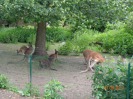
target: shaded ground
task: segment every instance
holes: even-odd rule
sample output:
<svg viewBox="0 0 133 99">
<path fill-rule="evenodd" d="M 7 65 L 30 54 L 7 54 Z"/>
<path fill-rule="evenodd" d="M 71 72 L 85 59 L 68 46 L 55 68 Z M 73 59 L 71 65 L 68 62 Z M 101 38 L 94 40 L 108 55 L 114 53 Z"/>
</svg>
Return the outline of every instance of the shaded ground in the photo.
<svg viewBox="0 0 133 99">
<path fill-rule="evenodd" d="M 84 74 L 79 74 L 80 71 L 85 69 L 84 60 L 82 56 L 59 56 L 57 62 L 53 64 L 53 68 L 55 68 L 58 70 L 56 71 L 49 70 L 47 69 L 43 69 L 39 68 L 38 63 L 39 62 L 33 62 L 33 74 L 32 81 L 33 85 L 36 85 L 40 90 L 41 94 L 43 94 L 44 86 L 47 83 L 52 79 L 55 79 L 60 81 L 65 87 L 64 91 L 61 93 L 64 97 L 66 99 L 93 99 L 91 93 L 92 88 L 91 87 L 92 82 L 91 80 L 92 72 L 82 73 Z M 25 84 L 29 82 L 29 65 L 27 61 L 26 61 L 17 62 L 23 58 L 23 56 L 21 55 L 17 55 L 16 53 L 16 49 L 20 47 L 20 45 L 10 44 L 0 44 L 0 73 L 6 75 L 12 83 L 20 88 L 24 88 Z M 0 99 L 32 99 L 34 98 L 22 97 L 20 95 L 4 90 L 0 90 Z M 47 53 L 52 53 L 53 51 L 49 52 Z"/>
</svg>

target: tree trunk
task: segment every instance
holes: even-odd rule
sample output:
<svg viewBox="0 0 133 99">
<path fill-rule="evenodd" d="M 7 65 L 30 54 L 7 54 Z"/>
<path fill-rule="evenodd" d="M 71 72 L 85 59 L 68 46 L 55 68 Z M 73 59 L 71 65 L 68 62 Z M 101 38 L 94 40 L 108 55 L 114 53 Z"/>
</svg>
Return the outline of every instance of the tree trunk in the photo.
<svg viewBox="0 0 133 99">
<path fill-rule="evenodd" d="M 46 47 L 45 49 L 46 37 L 46 22 L 41 22 L 37 24 L 37 32 L 36 37 L 35 50 L 33 55 L 36 56 L 45 56 L 46 55 L 47 57 Z"/>
</svg>

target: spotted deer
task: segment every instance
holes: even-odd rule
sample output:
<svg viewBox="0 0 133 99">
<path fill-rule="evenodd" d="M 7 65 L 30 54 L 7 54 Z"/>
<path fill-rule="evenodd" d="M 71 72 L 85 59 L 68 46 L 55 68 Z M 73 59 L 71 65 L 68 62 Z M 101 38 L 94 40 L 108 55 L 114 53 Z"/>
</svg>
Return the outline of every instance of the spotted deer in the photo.
<svg viewBox="0 0 133 99">
<path fill-rule="evenodd" d="M 86 70 L 79 72 L 82 73 L 87 72 L 89 69 L 89 67 L 91 71 L 94 71 L 93 68 L 95 64 L 99 63 L 103 63 L 105 61 L 105 57 L 104 59 L 103 57 L 100 53 L 92 51 L 93 50 L 85 50 L 83 53 L 84 59 L 85 57 L 85 62 L 87 63 L 87 67 Z"/>
</svg>

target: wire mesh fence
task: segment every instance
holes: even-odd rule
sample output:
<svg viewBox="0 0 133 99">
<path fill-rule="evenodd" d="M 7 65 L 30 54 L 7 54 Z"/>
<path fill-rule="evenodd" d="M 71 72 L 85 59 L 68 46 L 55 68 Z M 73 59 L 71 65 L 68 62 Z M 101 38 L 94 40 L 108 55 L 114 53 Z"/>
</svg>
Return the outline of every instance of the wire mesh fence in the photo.
<svg viewBox="0 0 133 99">
<path fill-rule="evenodd" d="M 14 49 L 10 49 L 6 50 L 2 49 L 0 51 L 0 73 L 3 74 L 7 75 L 7 76 L 10 80 L 10 82 L 14 84 L 20 88 L 24 88 L 25 84 L 27 83 L 31 83 L 39 88 L 42 96 L 44 93 L 44 87 L 47 83 L 53 79 L 55 79 L 61 82 L 65 87 L 64 91 L 61 93 L 64 97 L 66 99 L 93 99 L 91 91 L 92 91 L 92 86 L 91 88 L 92 81 L 91 77 L 93 74 L 91 71 L 86 73 L 80 74 L 79 72 L 82 70 L 86 69 L 86 67 L 84 64 L 84 60 L 83 56 L 58 56 L 58 59 L 51 64 L 51 68 L 56 69 L 57 71 L 49 69 L 50 68 L 42 68 L 39 63 L 38 59 L 40 59 L 40 57 L 34 60 L 33 58 L 33 61 L 31 56 L 30 61 L 27 60 L 29 59 L 23 60 L 23 55 L 17 55 Z M 114 65 L 119 64 L 118 58 L 119 57 L 109 57 L 106 55 L 105 54 L 107 60 L 103 65 L 109 64 L 110 62 L 110 65 Z M 131 99 L 130 98 L 131 93 L 129 92 L 130 84 L 127 88 L 127 99 Z M 127 62 L 125 64 L 126 67 L 128 63 L 128 59 Z M 132 77 L 128 77 L 130 78 L 128 81 L 132 79 Z M 131 70 L 130 75 L 132 72 Z"/>
<path fill-rule="evenodd" d="M 87 99 L 89 96 L 92 99 L 91 90 L 91 82 L 92 84 L 91 77 L 92 73 L 85 74 L 81 74 L 80 76 L 79 71 L 80 73 L 81 69 L 85 69 L 84 65 L 83 64 L 84 62 L 83 57 L 79 56 L 59 56 L 57 61 L 53 62 L 51 66 L 51 68 L 53 68 L 57 70 L 58 71 L 52 70 L 51 70 L 48 68 L 44 68 L 40 67 L 39 62 L 38 60 L 32 60 L 32 71 L 30 68 L 31 65 L 26 58 L 26 60 L 21 60 L 23 59 L 23 55 L 17 55 L 16 52 L 10 51 L 6 51 L 2 50 L 0 54 L 1 58 L 0 71 L 1 74 L 4 74 L 9 78 L 10 82 L 14 84 L 20 88 L 24 88 L 25 84 L 28 83 L 32 82 L 32 84 L 38 87 L 41 93 L 42 96 L 44 92 L 44 87 L 47 83 L 53 79 L 55 79 L 61 82 L 65 87 L 64 91 L 61 93 L 64 97 L 66 99 Z M 90 78 L 88 79 L 87 80 L 87 75 Z M 80 67 L 81 64 L 84 67 Z M 32 72 L 32 76 L 31 74 Z"/>
</svg>

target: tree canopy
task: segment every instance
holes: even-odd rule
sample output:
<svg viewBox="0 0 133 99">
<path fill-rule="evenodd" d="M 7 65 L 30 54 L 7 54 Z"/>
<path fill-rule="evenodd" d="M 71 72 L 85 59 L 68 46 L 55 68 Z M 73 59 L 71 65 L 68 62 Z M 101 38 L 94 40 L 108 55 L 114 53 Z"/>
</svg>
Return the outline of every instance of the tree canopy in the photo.
<svg viewBox="0 0 133 99">
<path fill-rule="evenodd" d="M 72 12 L 71 15 L 65 17 L 70 20 L 74 20 L 73 23 L 74 27 L 76 27 L 76 29 L 81 27 L 85 27 L 90 29 L 94 29 L 100 31 L 104 31 L 106 27 L 106 25 L 108 22 L 111 23 L 115 23 L 117 21 L 124 21 L 126 18 L 127 14 L 131 11 L 133 7 L 131 6 L 133 3 L 133 1 L 131 0 L 81 0 L 75 4 L 75 8 L 70 8 Z"/>
<path fill-rule="evenodd" d="M 35 49 L 35 53 L 40 55 L 46 53 L 45 48 L 45 42 L 47 23 L 50 25 L 57 25 L 60 21 L 64 20 L 64 26 L 68 24 L 73 26 L 73 29 L 80 29 L 83 27 L 92 29 L 100 31 L 104 31 L 108 22 L 113 23 L 117 21 L 123 21 L 126 19 L 126 15 L 130 12 L 132 11 L 133 7 L 132 8 L 133 1 L 131 0 L 1 0 L 0 5 L 0 20 L 5 20 L 9 22 L 16 22 L 22 20 L 25 22 L 36 23 L 37 23 L 37 31 Z"/>
</svg>

